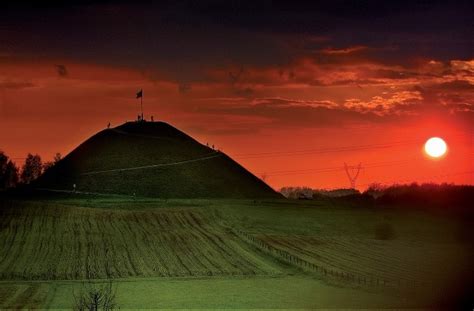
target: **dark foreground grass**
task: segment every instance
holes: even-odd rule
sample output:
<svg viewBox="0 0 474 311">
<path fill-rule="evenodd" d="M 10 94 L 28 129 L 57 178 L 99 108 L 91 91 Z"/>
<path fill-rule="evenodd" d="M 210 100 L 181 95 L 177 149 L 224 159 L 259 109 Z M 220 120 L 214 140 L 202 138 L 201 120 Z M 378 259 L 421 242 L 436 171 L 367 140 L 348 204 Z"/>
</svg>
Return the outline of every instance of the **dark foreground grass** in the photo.
<svg viewBox="0 0 474 311">
<path fill-rule="evenodd" d="M 423 306 L 428 307 L 437 305 L 433 296 L 428 293 L 418 294 L 404 294 L 393 292 L 373 292 L 363 289 L 357 289 L 331 286 L 315 278 L 300 275 L 294 276 L 266 277 L 262 276 L 248 277 L 176 278 L 123 279 L 114 281 L 117 297 L 116 302 L 121 309 L 142 309 L 146 308 L 181 309 L 197 308 L 206 309 L 212 308 L 251 309 L 300 309 L 329 308 L 410 308 Z M 0 282 L 0 308 L 36 308 L 69 309 L 73 307 L 73 292 L 79 292 L 84 285 L 81 281 L 64 281 L 28 282 Z"/>
</svg>

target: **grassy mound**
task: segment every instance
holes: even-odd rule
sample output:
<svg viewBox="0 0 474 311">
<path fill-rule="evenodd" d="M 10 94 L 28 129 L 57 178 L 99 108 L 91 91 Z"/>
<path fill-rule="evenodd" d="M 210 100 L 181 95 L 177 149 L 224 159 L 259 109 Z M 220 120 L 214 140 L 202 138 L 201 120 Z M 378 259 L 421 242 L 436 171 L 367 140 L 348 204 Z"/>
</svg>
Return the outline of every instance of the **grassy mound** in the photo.
<svg viewBox="0 0 474 311">
<path fill-rule="evenodd" d="M 201 144 L 186 134 L 163 122 L 128 122 L 118 127 L 101 131 L 83 143 L 47 172 L 35 183 L 34 187 L 61 190 L 72 190 L 75 183 L 77 191 L 168 198 L 276 198 L 281 197 L 274 190 L 226 155 Z"/>
</svg>

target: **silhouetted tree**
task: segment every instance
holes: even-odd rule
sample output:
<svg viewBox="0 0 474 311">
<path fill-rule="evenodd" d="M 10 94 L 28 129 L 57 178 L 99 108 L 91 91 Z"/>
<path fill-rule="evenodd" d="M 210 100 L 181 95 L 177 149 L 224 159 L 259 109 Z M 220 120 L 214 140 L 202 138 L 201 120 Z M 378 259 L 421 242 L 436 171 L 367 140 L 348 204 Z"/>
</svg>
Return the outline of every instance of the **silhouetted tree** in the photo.
<svg viewBox="0 0 474 311">
<path fill-rule="evenodd" d="M 371 183 L 365 192 L 366 194 L 370 195 L 375 198 L 378 198 L 383 195 L 386 190 L 387 190 L 387 186 L 385 186 L 380 183 Z"/>
<path fill-rule="evenodd" d="M 0 190 L 15 187 L 18 182 L 18 169 L 16 166 L 3 151 L 0 151 Z"/>
<path fill-rule="evenodd" d="M 284 196 L 290 199 L 309 199 L 313 198 L 314 190 L 308 187 L 282 187 L 280 191 Z"/>
<path fill-rule="evenodd" d="M 44 163 L 43 166 L 43 173 L 50 169 L 50 168 L 54 166 L 54 162 L 50 161 L 48 161 Z"/>
<path fill-rule="evenodd" d="M 34 155 L 30 153 L 29 153 L 22 167 L 21 176 L 21 181 L 26 184 L 30 183 L 36 179 L 41 175 L 43 167 L 42 163 L 41 158 L 38 154 Z"/>
<path fill-rule="evenodd" d="M 43 173 L 45 172 L 58 163 L 61 159 L 62 158 L 60 153 L 56 153 L 53 159 L 53 161 L 48 161 L 43 164 Z"/>
<path fill-rule="evenodd" d="M 19 180 L 19 170 L 15 163 L 11 161 L 10 160 L 7 164 L 5 177 L 6 175 L 6 185 L 5 183 L 6 188 L 12 188 L 16 186 L 18 184 Z"/>
<path fill-rule="evenodd" d="M 61 153 L 56 153 L 53 159 L 54 164 L 57 164 L 62 158 L 62 157 Z"/>
</svg>

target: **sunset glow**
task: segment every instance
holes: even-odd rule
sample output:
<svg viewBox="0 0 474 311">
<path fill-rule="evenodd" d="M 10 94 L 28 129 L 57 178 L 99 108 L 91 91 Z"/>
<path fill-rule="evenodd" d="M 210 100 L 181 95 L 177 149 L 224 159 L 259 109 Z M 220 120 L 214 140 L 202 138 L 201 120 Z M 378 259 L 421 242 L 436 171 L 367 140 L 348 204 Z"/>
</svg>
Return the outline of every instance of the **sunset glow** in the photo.
<svg viewBox="0 0 474 311">
<path fill-rule="evenodd" d="M 136 90 L 144 89 L 143 105 L 145 117 L 170 123 L 203 143 L 214 144 L 257 176 L 266 175 L 266 182 L 275 188 L 294 185 L 322 188 L 347 187 L 349 182 L 342 166 L 362 163 L 365 167 L 357 182 L 362 188 L 373 182 L 451 182 L 469 184 L 474 182 L 471 142 L 474 129 L 474 56 L 471 49 L 472 39 L 458 15 L 440 5 L 431 7 L 413 3 L 408 7 L 386 11 L 387 16 L 374 19 L 370 25 L 363 21 L 376 16 L 375 12 L 363 10 L 340 24 L 339 12 L 346 12 L 342 1 L 337 11 L 317 2 L 299 9 L 300 18 L 290 18 L 286 7 L 259 5 L 233 8 L 232 14 L 218 7 L 205 16 L 196 11 L 178 10 L 173 18 L 158 4 L 135 5 L 131 4 L 97 5 L 90 16 L 88 7 L 59 8 L 45 16 L 35 11 L 23 19 L 24 9 L 13 7 L 0 22 L 7 24 L 11 31 L 0 32 L 0 54 L 0 147 L 20 165 L 28 152 L 39 153 L 44 160 L 51 160 L 56 152 L 65 155 L 86 139 L 111 123 L 112 127 L 136 119 L 141 107 L 135 97 Z M 449 155 L 434 168 L 419 151 L 426 139 L 439 131 L 449 143 Z M 250 14 L 258 19 L 249 21 L 234 20 L 234 16 L 246 16 Z M 409 27 L 406 20 L 400 19 L 405 11 L 416 28 Z M 66 31 L 62 22 L 68 18 L 75 27 Z M 347 38 L 338 29 L 352 29 Z M 229 24 L 216 24 L 214 20 L 228 20 Z M 470 11 L 457 5 L 456 12 Z M 200 19 L 198 28 L 192 22 L 195 18 Z M 458 33 L 455 45 L 451 33 Z M 371 32 L 370 40 L 362 34 Z M 315 18 L 308 12 L 319 12 Z M 448 32 L 443 25 L 451 25 Z M 259 29 L 264 23 L 269 28 Z"/>
</svg>

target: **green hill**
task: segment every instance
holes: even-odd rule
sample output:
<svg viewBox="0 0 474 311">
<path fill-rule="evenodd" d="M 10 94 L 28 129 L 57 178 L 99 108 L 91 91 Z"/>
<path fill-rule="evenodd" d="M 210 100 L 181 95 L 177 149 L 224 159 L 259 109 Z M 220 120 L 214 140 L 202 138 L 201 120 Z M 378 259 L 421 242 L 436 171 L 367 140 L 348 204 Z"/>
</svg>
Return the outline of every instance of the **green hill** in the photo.
<svg viewBox="0 0 474 311">
<path fill-rule="evenodd" d="M 118 127 L 101 131 L 84 142 L 48 171 L 35 183 L 34 187 L 55 190 L 72 190 L 75 183 L 77 191 L 99 193 L 132 195 L 165 198 L 277 198 L 281 196 L 263 182 L 225 154 L 203 145 L 184 133 L 164 122 L 128 122 Z"/>
</svg>

